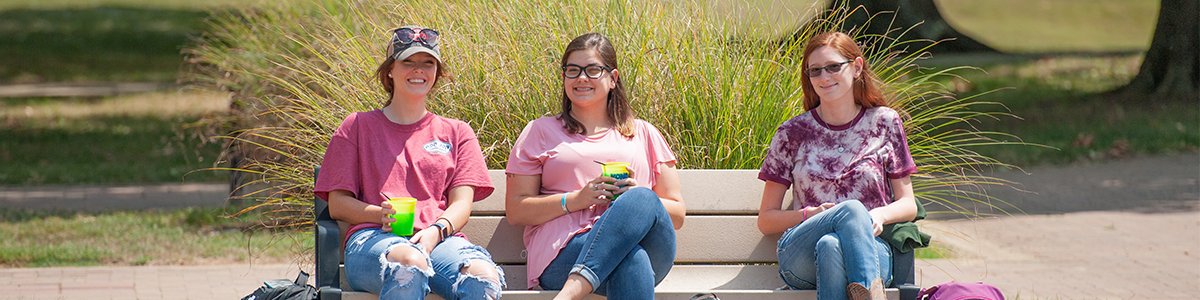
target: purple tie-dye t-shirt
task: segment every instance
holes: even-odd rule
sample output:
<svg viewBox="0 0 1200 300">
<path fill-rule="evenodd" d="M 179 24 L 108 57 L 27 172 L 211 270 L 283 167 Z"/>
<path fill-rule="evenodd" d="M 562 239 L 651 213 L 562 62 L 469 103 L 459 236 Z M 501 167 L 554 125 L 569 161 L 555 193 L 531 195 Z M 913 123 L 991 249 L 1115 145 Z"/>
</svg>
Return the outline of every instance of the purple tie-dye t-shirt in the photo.
<svg viewBox="0 0 1200 300">
<path fill-rule="evenodd" d="M 869 210 L 892 203 L 892 194 L 889 179 L 903 178 L 915 172 L 916 168 L 907 145 L 907 140 L 900 117 L 896 111 L 886 107 L 862 109 L 853 121 L 839 126 L 828 125 L 816 114 L 810 111 L 784 122 L 776 131 L 762 165 L 758 178 L 762 180 L 776 182 L 792 188 L 795 203 L 791 206 L 795 209 L 827 203 L 837 203 L 847 200 L 860 200 Z"/>
</svg>

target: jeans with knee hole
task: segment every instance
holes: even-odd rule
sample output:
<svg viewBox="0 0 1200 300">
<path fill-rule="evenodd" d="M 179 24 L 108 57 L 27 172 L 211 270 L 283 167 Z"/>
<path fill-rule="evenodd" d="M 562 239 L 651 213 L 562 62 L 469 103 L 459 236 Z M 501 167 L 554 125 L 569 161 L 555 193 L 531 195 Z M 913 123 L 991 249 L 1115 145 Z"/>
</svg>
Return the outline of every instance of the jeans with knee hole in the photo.
<svg viewBox="0 0 1200 300">
<path fill-rule="evenodd" d="M 819 299 L 847 299 L 846 288 L 850 282 L 857 282 L 867 287 L 876 278 L 881 278 L 885 286 L 890 285 L 892 254 L 891 247 L 881 239 L 873 235 L 872 219 L 864 205 L 856 200 L 844 201 L 825 211 L 809 217 L 806 221 L 785 231 L 778 242 L 777 254 L 782 280 L 793 289 L 817 289 Z"/>
<path fill-rule="evenodd" d="M 648 188 L 638 187 L 627 191 L 614 200 L 590 230 L 574 236 L 547 267 L 539 278 L 541 288 L 548 290 L 560 290 L 570 274 L 579 273 L 594 287 L 593 292 L 614 300 L 629 299 L 653 299 L 655 286 L 663 280 L 672 267 L 676 248 L 674 227 L 670 217 L 656 194 Z"/>
<path fill-rule="evenodd" d="M 445 299 L 486 299 L 486 297 L 499 298 L 504 283 L 503 270 L 496 266 L 499 283 L 472 275 L 460 273 L 460 269 L 467 267 L 471 264 L 471 260 L 479 260 L 494 264 L 489 253 L 484 249 L 460 237 L 450 237 L 437 246 L 426 256 L 427 264 L 431 266 L 431 271 L 387 261 L 386 256 L 390 248 L 397 245 L 413 247 L 424 252 L 422 245 L 410 243 L 408 239 L 377 228 L 369 228 L 358 231 L 351 236 L 346 246 L 345 261 L 345 269 L 348 284 L 356 290 L 379 294 L 381 299 L 423 299 L 431 291 Z"/>
</svg>

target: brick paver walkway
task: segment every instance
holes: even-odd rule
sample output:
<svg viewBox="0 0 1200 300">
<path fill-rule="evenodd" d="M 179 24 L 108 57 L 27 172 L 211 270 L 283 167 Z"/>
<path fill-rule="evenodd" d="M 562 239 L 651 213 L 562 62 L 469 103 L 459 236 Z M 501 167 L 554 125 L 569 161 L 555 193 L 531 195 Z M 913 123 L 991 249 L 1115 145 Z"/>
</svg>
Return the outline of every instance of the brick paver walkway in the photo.
<svg viewBox="0 0 1200 300">
<path fill-rule="evenodd" d="M 266 280 L 286 278 L 294 279 L 299 271 L 298 266 L 289 264 L 206 266 L 140 266 L 118 267 L 71 267 L 0 269 L 0 290 L 0 298 L 9 299 L 240 299 L 260 287 Z"/>
<path fill-rule="evenodd" d="M 982 281 L 996 286 L 1010 299 L 1197 299 L 1200 294 L 1200 212 L 1189 212 L 1148 214 L 1120 212 L 1084 212 L 1059 215 L 1034 215 L 971 221 L 957 221 L 926 224 L 937 241 L 953 247 L 958 258 L 918 261 L 917 284 L 926 287 L 949 281 L 971 282 Z"/>
</svg>

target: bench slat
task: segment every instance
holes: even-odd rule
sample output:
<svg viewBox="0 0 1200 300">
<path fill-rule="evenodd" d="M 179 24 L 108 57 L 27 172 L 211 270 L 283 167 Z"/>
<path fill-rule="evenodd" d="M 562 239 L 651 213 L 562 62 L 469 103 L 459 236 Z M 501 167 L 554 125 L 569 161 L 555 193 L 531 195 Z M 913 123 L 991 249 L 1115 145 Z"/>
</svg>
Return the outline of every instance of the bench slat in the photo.
<svg viewBox="0 0 1200 300">
<path fill-rule="evenodd" d="M 663 282 L 658 285 L 657 290 L 688 290 L 692 291 L 711 290 L 752 289 L 772 290 L 784 286 L 776 265 L 675 265 Z M 505 280 L 508 285 L 507 290 L 525 290 L 527 274 L 527 269 L 525 265 L 502 265 L 505 272 Z M 349 284 L 343 279 L 340 287 L 349 291 Z"/>
<path fill-rule="evenodd" d="M 712 292 L 722 300 L 816 300 L 817 296 L 815 290 L 798 291 L 794 290 L 779 291 L 767 290 L 729 290 Z M 557 292 L 551 291 L 505 291 L 501 299 L 516 300 L 552 300 Z M 695 294 L 708 291 L 656 291 L 655 300 L 687 300 Z M 377 296 L 369 293 L 352 292 L 343 294 L 342 299 L 347 300 L 376 300 Z M 896 300 L 900 297 L 897 289 L 887 289 L 885 293 L 890 300 Z M 601 300 L 606 298 L 592 293 L 583 299 L 588 300 Z M 442 300 L 438 295 L 431 294 L 425 299 Z"/>
<path fill-rule="evenodd" d="M 778 274 L 778 267 L 771 265 L 675 265 L 665 280 L 656 287 L 656 299 L 686 299 L 698 293 L 712 292 L 724 300 L 735 299 L 815 299 L 815 290 L 793 291 L 775 291 L 784 285 Z M 503 299 L 552 299 L 555 291 L 531 291 L 523 289 L 526 269 L 523 265 L 503 266 L 508 287 L 503 293 Z M 343 293 L 343 299 L 375 299 L 372 293 Z M 896 289 L 888 289 L 889 299 L 898 299 L 898 293 Z M 605 299 L 596 295 L 591 295 L 589 299 Z M 441 299 L 432 294 L 426 299 Z M 348 294 L 364 294 L 347 298 Z"/>
<path fill-rule="evenodd" d="M 688 215 L 714 215 L 721 214 L 756 215 L 760 206 L 762 189 L 764 185 L 763 181 L 757 179 L 758 170 L 730 170 L 691 169 L 687 170 L 679 170 L 681 188 Z M 504 215 L 505 189 L 506 180 L 503 170 L 489 170 L 489 175 L 496 189 L 489 197 L 473 204 L 472 215 L 483 215 L 500 216 Z M 791 193 L 786 193 L 784 202 L 786 207 L 790 207 L 791 199 Z"/>
<path fill-rule="evenodd" d="M 764 236 L 757 230 L 756 216 L 742 216 L 687 216 L 682 229 L 676 232 L 677 246 L 676 263 L 776 263 L 776 245 L 779 235 Z M 493 216 L 477 216 L 471 218 L 469 223 L 463 231 L 472 242 L 486 248 L 493 255 L 493 260 L 500 264 L 524 264 L 526 259 L 521 256 L 524 249 L 523 236 L 524 226 L 514 226 L 509 224 L 505 217 Z M 718 240 L 712 236 L 719 235 L 723 236 Z"/>
<path fill-rule="evenodd" d="M 815 290 L 797 291 L 793 290 L 781 291 L 757 290 L 730 290 L 713 292 L 722 300 L 813 300 L 817 299 Z M 557 293 L 554 291 L 505 291 L 501 299 L 512 300 L 552 300 Z M 708 291 L 656 291 L 655 300 L 687 300 L 695 294 Z M 343 292 L 341 300 L 375 300 L 379 297 L 373 294 L 360 292 Z M 898 299 L 898 292 L 894 289 L 888 289 L 886 293 L 889 299 L 894 300 Z M 602 300 L 607 298 L 594 294 L 590 294 L 583 300 Z M 424 299 L 437 300 L 444 300 L 435 294 L 431 294 Z"/>
</svg>

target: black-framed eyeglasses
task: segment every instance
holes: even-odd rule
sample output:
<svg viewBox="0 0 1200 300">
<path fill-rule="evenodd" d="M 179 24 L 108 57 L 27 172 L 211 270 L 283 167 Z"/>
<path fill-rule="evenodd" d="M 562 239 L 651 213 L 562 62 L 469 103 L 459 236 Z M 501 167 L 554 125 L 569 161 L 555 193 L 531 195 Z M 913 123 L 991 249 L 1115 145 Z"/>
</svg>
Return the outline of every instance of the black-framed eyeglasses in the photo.
<svg viewBox="0 0 1200 300">
<path fill-rule="evenodd" d="M 584 75 L 591 79 L 599 79 L 605 72 L 612 71 L 612 68 L 600 65 L 593 64 L 586 66 L 581 66 L 573 64 L 568 64 L 562 67 L 564 77 L 571 79 L 577 78 Z"/>
<path fill-rule="evenodd" d="M 842 69 L 843 65 L 854 61 L 852 60 L 848 60 L 843 62 L 831 64 L 821 67 L 810 68 L 803 71 L 810 77 L 817 77 L 821 76 L 823 70 L 827 73 L 832 74 L 839 73 Z"/>
<path fill-rule="evenodd" d="M 407 45 L 415 42 L 419 42 L 429 48 L 435 48 L 438 44 L 439 34 L 436 30 L 425 28 L 419 28 L 403 27 L 392 30 L 395 36 L 393 41 L 399 44 L 395 46 Z"/>
</svg>

